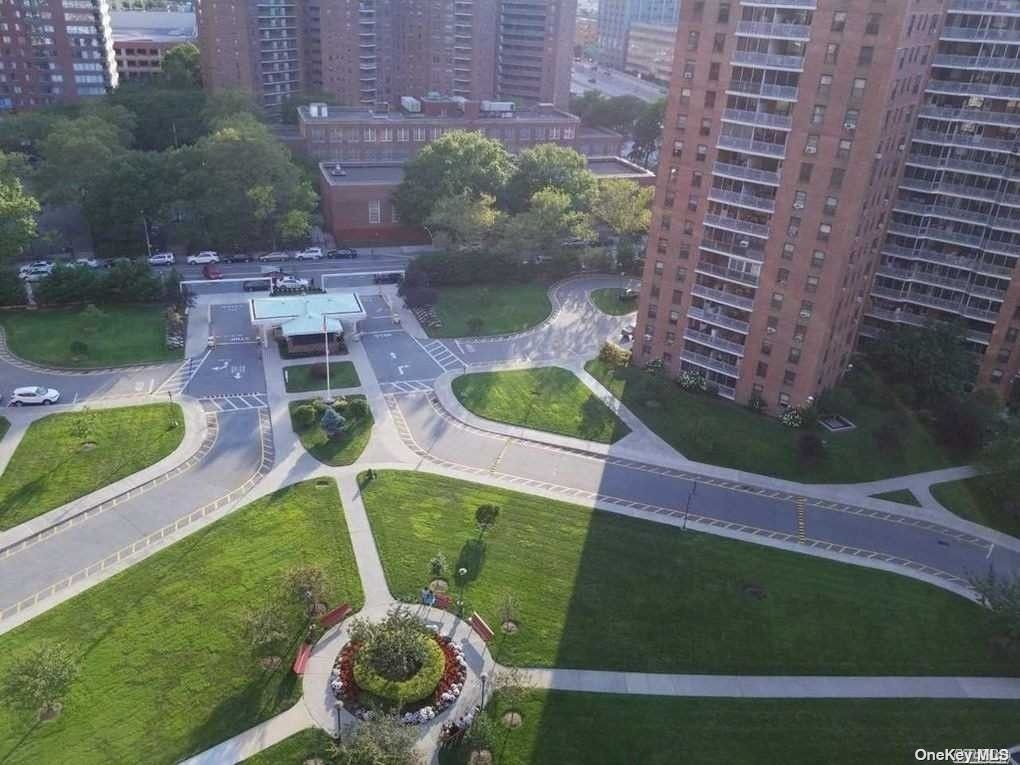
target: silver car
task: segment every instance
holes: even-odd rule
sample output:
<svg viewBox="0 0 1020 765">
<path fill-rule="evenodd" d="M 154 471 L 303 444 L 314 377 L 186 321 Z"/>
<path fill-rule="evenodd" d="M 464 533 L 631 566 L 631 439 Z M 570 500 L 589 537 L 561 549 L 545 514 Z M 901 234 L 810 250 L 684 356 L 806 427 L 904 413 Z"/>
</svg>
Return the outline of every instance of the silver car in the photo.
<svg viewBox="0 0 1020 765">
<path fill-rule="evenodd" d="M 60 395 L 59 391 L 51 388 L 29 386 L 17 388 L 12 391 L 9 403 L 10 406 L 35 405 L 51 405 L 59 401 Z"/>
</svg>

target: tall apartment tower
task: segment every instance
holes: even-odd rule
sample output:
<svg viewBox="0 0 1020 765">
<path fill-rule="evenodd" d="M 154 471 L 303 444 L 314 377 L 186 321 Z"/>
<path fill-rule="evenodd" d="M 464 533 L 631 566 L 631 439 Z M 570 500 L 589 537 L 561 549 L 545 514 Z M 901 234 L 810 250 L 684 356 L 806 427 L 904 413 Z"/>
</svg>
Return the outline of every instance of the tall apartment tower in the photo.
<svg viewBox="0 0 1020 765">
<path fill-rule="evenodd" d="M 636 23 L 670 27 L 676 27 L 680 5 L 679 0 L 599 0 L 598 9 L 598 36 L 599 58 L 603 63 L 622 70 L 625 62 L 631 25 Z"/>
<path fill-rule="evenodd" d="M 74 101 L 84 97 L 103 95 L 118 84 L 108 4 L 106 0 L 16 0 L 0 3 L 0 113 Z"/>
<path fill-rule="evenodd" d="M 1020 372 L 1020 280 L 1017 269 L 1020 245 L 1020 3 L 1015 0 L 949 0 L 925 93 L 905 159 L 906 166 L 893 207 L 861 334 L 869 338 L 898 323 L 923 324 L 929 321 L 957 320 L 965 323 L 969 345 L 982 356 L 978 384 L 1006 389 Z"/>
<path fill-rule="evenodd" d="M 853 347 L 904 159 L 907 137 L 919 107 L 943 9 L 938 0 L 693 0 L 682 4 L 655 201 L 636 330 L 635 358 L 639 363 L 659 359 L 673 375 L 684 369 L 705 376 L 723 396 L 743 402 L 758 394 L 770 409 L 804 404 L 840 378 Z"/>
<path fill-rule="evenodd" d="M 501 100 L 513 100 L 525 103 L 552 103 L 561 108 L 566 108 L 569 103 L 576 11 L 576 0 L 500 0 L 496 46 L 496 97 Z"/>
</svg>

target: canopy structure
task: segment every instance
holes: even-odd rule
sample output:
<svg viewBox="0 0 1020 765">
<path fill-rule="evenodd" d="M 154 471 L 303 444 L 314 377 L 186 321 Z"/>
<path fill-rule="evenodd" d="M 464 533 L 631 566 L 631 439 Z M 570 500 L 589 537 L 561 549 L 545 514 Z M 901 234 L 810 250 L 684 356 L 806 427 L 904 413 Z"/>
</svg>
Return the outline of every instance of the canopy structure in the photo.
<svg viewBox="0 0 1020 765">
<path fill-rule="evenodd" d="M 344 334 L 344 324 L 338 319 L 322 315 L 307 314 L 303 316 L 292 319 L 280 325 L 280 332 L 283 337 L 288 338 L 298 336 L 328 333 Z"/>
<path fill-rule="evenodd" d="M 301 355 L 319 355 L 325 352 L 324 344 L 328 344 L 330 353 L 344 350 L 347 331 L 357 332 L 357 322 L 367 317 L 358 295 L 352 292 L 335 292 L 319 294 L 255 298 L 250 301 L 250 315 L 252 324 L 258 327 L 264 342 L 272 338 L 278 340 L 287 351 Z"/>
</svg>

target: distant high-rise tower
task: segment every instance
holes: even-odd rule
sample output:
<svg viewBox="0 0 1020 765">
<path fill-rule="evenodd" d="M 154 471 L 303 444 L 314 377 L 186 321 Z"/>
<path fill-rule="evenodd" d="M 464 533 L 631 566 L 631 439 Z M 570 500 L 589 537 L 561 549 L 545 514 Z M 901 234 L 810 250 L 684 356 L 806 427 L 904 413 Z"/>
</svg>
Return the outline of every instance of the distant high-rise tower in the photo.
<svg viewBox="0 0 1020 765">
<path fill-rule="evenodd" d="M 631 25 L 636 23 L 670 27 L 676 27 L 680 4 L 679 0 L 600 0 L 598 8 L 598 36 L 599 58 L 603 63 L 616 68 L 623 68 L 626 56 Z"/>
<path fill-rule="evenodd" d="M 576 0 L 561 0 L 555 3 L 544 0 L 500 0 L 496 54 L 496 98 L 503 100 L 517 100 L 524 103 L 547 102 L 565 108 L 569 103 L 576 11 Z"/>
<path fill-rule="evenodd" d="M 83 97 L 103 95 L 118 84 L 107 0 L 38 0 L 38 2 L 0 2 L 0 29 L 3 38 L 0 44 L 0 112 L 31 109 L 35 107 L 76 101 Z"/>
</svg>

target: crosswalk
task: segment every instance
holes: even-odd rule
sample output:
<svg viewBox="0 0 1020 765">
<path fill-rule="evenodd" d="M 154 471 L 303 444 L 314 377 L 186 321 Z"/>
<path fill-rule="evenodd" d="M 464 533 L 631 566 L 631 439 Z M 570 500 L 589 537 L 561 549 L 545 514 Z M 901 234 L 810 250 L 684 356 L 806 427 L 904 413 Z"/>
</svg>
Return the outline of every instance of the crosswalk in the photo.
<svg viewBox="0 0 1020 765">
<path fill-rule="evenodd" d="M 433 340 L 425 343 L 420 343 L 421 346 L 438 365 L 445 371 L 450 371 L 461 370 L 465 368 L 464 362 L 443 343 L 437 340 Z"/>
<path fill-rule="evenodd" d="M 261 409 L 268 406 L 268 396 L 264 393 L 247 393 L 243 394 L 227 394 L 202 398 L 199 402 L 205 412 L 225 412 L 248 409 Z"/>
<path fill-rule="evenodd" d="M 155 393 L 167 393 L 175 395 L 182 393 L 196 373 L 209 352 L 207 350 L 206 353 L 198 357 L 190 357 L 183 362 L 172 375 L 165 380 L 157 389 Z"/>
<path fill-rule="evenodd" d="M 411 380 L 407 381 L 385 382 L 380 384 L 383 393 L 389 395 L 432 392 L 434 381 L 428 380 Z"/>
</svg>

